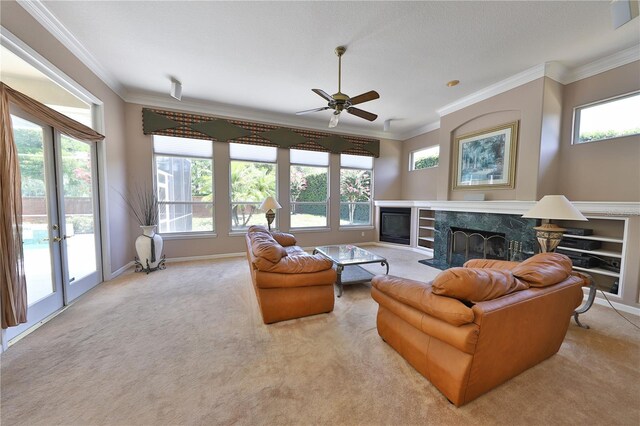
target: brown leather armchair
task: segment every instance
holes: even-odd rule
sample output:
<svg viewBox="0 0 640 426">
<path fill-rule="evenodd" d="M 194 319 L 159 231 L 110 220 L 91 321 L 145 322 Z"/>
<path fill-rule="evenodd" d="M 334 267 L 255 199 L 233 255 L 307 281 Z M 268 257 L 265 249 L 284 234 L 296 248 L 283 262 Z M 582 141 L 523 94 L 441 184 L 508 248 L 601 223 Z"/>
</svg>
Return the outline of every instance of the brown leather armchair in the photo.
<svg viewBox="0 0 640 426">
<path fill-rule="evenodd" d="M 334 307 L 334 292 L 333 287 L 336 280 L 336 274 L 332 262 L 320 255 L 309 255 L 296 245 L 295 236 L 286 233 L 270 232 L 262 226 L 251 226 L 246 234 L 247 255 L 253 283 L 263 320 L 267 324 L 332 311 Z"/>
<path fill-rule="evenodd" d="M 379 305 L 377 324 L 379 335 L 458 407 L 465 404 L 556 353 L 564 339 L 572 314 L 583 298 L 581 287 L 587 284 L 583 276 L 572 274 L 570 260 L 563 255 L 544 252 L 521 263 L 485 260 L 468 261 L 463 268 L 452 268 L 441 273 L 430 284 L 392 276 L 376 276 L 372 282 L 372 297 Z"/>
</svg>

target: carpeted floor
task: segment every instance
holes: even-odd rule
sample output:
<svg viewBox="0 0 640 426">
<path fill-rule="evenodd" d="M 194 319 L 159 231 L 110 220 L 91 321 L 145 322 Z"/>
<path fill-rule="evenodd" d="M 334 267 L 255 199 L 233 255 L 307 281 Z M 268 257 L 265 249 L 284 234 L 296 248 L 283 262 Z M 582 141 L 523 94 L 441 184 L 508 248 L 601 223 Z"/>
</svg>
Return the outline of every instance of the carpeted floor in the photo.
<svg viewBox="0 0 640 426">
<path fill-rule="evenodd" d="M 343 298 L 336 299 L 335 312 L 266 326 L 262 323 L 251 284 L 246 258 L 235 258 L 212 261 L 171 263 L 166 270 L 148 275 L 129 273 L 94 289 L 50 322 L 12 346 L 1 358 L 1 425 L 55 425 L 270 424 L 408 425 L 413 424 L 557 424 L 640 425 L 640 333 L 609 309 L 595 305 L 582 319 L 593 328 L 587 331 L 572 325 L 558 354 L 460 409 L 454 407 L 377 335 L 375 320 L 377 308 L 366 285 L 346 287 Z M 417 263 L 423 256 L 408 251 L 377 247 L 369 247 L 389 259 L 392 274 L 428 281 L 439 271 Z M 382 273 L 380 265 L 371 265 L 368 269 Z"/>
</svg>

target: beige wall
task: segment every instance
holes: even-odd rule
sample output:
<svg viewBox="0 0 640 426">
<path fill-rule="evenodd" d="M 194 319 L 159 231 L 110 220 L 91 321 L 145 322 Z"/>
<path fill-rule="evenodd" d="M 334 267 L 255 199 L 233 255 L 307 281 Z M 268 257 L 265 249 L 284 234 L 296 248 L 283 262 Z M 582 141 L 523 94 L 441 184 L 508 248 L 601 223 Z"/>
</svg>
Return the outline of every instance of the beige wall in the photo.
<svg viewBox="0 0 640 426">
<path fill-rule="evenodd" d="M 402 153 L 401 170 L 402 190 L 401 195 L 402 199 L 411 200 L 433 200 L 437 198 L 437 185 L 438 181 L 439 167 L 410 171 L 409 168 L 409 159 L 411 152 L 424 148 L 435 146 L 440 144 L 439 135 L 439 128 L 410 139 L 403 142 Z"/>
<path fill-rule="evenodd" d="M 404 147 L 402 141 L 386 140 L 380 140 L 380 157 L 374 160 L 374 191 L 376 200 L 396 200 L 401 198 L 402 194 L 402 187 L 401 166 L 403 159 L 403 155 Z"/>
<path fill-rule="evenodd" d="M 626 65 L 567 85 L 564 89 L 561 152 L 559 172 L 559 190 L 571 200 L 592 201 L 640 201 L 640 135 L 575 145 L 571 143 L 573 117 L 573 109 L 578 106 L 639 90 L 640 86 L 640 60 Z"/>
<path fill-rule="evenodd" d="M 437 187 L 437 200 L 463 200 L 465 194 L 472 192 L 483 192 L 487 200 L 535 200 L 537 195 L 538 163 L 540 148 L 544 78 L 536 80 L 449 114 L 441 117 L 440 136 L 440 162 Z M 451 191 L 451 172 L 453 161 L 453 141 L 458 136 L 510 122 L 519 119 L 519 139 L 517 149 L 515 189 L 482 190 L 480 191 L 466 190 Z"/>
<path fill-rule="evenodd" d="M 124 122 L 124 101 L 117 95 L 85 66 L 22 8 L 15 1 L 2 1 L 2 12 L 0 16 L 0 24 L 91 93 L 104 103 L 104 129 L 105 139 L 98 151 L 106 157 L 106 176 L 103 176 L 107 188 L 106 201 L 108 214 L 111 263 L 110 271 L 115 271 L 130 262 L 135 255 L 129 229 L 129 216 L 116 191 L 124 192 L 127 185 Z"/>
<path fill-rule="evenodd" d="M 537 183 L 537 195 L 534 200 L 540 199 L 545 195 L 554 194 L 558 194 L 558 184 L 560 161 L 560 141 L 562 114 L 562 109 L 563 85 L 549 78 L 544 79 L 542 114 L 540 148 L 539 153 Z"/>
<path fill-rule="evenodd" d="M 229 188 L 229 144 L 220 142 L 214 142 L 214 168 L 216 237 L 202 238 L 165 239 L 164 252 L 168 258 L 190 257 L 242 252 L 246 249 L 243 235 L 230 235 L 231 226 Z M 329 244 L 352 243 L 375 241 L 376 232 L 372 229 L 339 230 L 339 155 L 330 154 L 330 179 L 329 188 L 332 201 L 330 208 L 330 231 L 293 231 L 300 245 L 307 247 Z M 152 185 L 153 174 L 152 165 L 153 150 L 152 145 L 152 137 L 143 134 L 142 125 L 142 105 L 126 104 L 126 121 L 127 155 L 137 160 L 128 163 L 128 172 L 131 184 L 142 185 Z M 397 199 L 400 195 L 398 171 L 397 164 L 400 160 L 400 142 L 387 140 L 382 140 L 381 145 L 382 158 L 374 160 L 374 188 L 376 199 Z M 278 200 L 282 207 L 278 212 L 278 226 L 281 231 L 289 231 L 289 217 L 285 214 L 289 209 L 289 151 L 285 149 L 278 149 Z M 140 233 L 137 224 L 132 223 L 130 230 L 131 234 L 136 236 Z"/>
</svg>

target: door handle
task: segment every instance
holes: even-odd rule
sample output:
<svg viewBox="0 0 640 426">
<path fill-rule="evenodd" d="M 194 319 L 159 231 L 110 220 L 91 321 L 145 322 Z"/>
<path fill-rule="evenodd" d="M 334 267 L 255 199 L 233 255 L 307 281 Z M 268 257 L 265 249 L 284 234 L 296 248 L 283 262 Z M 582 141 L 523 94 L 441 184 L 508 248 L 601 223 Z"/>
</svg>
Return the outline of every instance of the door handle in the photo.
<svg viewBox="0 0 640 426">
<path fill-rule="evenodd" d="M 56 237 L 54 237 L 53 240 L 53 242 L 58 242 L 62 241 L 62 238 Z M 46 238 L 41 241 L 47 241 L 51 240 L 48 238 Z"/>
</svg>

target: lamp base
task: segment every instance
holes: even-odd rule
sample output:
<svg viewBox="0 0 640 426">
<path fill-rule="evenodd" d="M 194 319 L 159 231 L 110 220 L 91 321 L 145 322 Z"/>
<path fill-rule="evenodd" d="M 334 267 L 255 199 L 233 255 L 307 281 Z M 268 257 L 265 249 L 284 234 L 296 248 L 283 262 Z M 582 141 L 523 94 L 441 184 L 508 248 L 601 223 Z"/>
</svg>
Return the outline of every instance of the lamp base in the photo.
<svg viewBox="0 0 640 426">
<path fill-rule="evenodd" d="M 265 215 L 267 220 L 268 225 L 268 229 L 270 232 L 271 228 L 270 227 L 274 220 L 276 215 L 274 211 L 271 209 L 269 209 L 266 213 Z"/>
<path fill-rule="evenodd" d="M 534 228 L 536 231 L 536 237 L 539 245 L 541 253 L 548 252 L 554 252 L 557 247 L 562 239 L 563 238 L 563 234 L 566 229 L 551 223 L 547 223 L 540 226 Z"/>
</svg>

